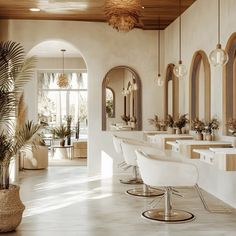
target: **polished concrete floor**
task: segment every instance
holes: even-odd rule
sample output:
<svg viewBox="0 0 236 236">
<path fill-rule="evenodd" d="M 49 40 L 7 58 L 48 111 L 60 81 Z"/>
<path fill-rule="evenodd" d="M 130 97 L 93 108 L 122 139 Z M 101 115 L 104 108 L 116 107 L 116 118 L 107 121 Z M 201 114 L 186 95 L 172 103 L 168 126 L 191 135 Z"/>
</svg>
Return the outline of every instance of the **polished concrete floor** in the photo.
<svg viewBox="0 0 236 236">
<path fill-rule="evenodd" d="M 150 221 L 141 217 L 141 212 L 151 207 L 150 205 L 151 199 L 147 199 L 128 196 L 124 193 L 130 186 L 120 184 L 117 177 L 111 178 L 87 177 L 86 167 L 71 166 L 73 167 L 51 167 L 47 170 L 41 171 L 26 171 L 22 173 L 20 178 L 21 190 L 21 197 L 26 207 L 21 225 L 18 227 L 17 231 L 5 235 L 18 236 L 124 236 L 200 236 L 204 235 L 213 236 L 218 236 L 223 235 L 232 236 L 236 236 L 236 213 L 234 209 L 229 209 L 233 212 L 220 214 L 210 213 L 205 210 L 196 192 L 194 189 L 179 189 L 184 194 L 184 198 L 174 197 L 174 203 L 178 208 L 187 210 L 195 214 L 196 219 L 190 223 L 178 224 L 165 224 L 154 221 Z M 208 204 L 212 209 L 216 207 L 223 209 L 224 208 L 229 208 L 209 195 L 207 195 Z M 162 200 L 157 207 L 163 205 Z"/>
</svg>

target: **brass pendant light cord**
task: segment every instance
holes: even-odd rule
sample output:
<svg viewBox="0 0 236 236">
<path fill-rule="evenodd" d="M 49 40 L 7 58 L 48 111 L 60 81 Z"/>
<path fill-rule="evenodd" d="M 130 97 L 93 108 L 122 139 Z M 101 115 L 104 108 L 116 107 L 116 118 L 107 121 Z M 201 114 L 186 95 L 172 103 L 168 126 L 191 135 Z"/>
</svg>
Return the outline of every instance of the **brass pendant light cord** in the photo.
<svg viewBox="0 0 236 236">
<path fill-rule="evenodd" d="M 159 26 L 158 35 L 158 75 L 160 75 L 160 16 L 159 18 L 159 23 L 158 21 Z"/>
<path fill-rule="evenodd" d="M 220 12 L 221 14 L 220 9 L 220 0 L 218 0 L 218 46 L 220 43 L 220 29 L 221 31 L 220 25 L 221 19 Z"/>
<path fill-rule="evenodd" d="M 181 43 L 182 39 L 181 35 L 182 37 L 181 33 L 182 29 L 182 25 L 181 12 L 181 0 L 179 0 L 179 60 L 182 64 L 182 53 L 181 55 L 182 49 L 182 45 Z"/>
</svg>

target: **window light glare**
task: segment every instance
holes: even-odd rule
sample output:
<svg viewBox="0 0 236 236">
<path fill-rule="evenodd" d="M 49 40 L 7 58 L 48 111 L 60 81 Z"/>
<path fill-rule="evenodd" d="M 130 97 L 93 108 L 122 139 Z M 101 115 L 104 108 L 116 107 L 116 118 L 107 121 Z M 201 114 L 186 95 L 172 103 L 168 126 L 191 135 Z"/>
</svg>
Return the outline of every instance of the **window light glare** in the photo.
<svg viewBox="0 0 236 236">
<path fill-rule="evenodd" d="M 38 8 L 30 8 L 29 10 L 33 12 L 39 12 L 41 10 Z"/>
</svg>

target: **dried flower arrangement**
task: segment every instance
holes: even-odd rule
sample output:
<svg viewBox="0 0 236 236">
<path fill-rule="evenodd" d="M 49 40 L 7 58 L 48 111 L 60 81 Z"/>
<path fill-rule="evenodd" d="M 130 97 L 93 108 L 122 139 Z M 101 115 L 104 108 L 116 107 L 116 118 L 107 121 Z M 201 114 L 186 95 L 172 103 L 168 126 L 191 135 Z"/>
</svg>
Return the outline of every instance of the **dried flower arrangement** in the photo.
<svg viewBox="0 0 236 236">
<path fill-rule="evenodd" d="M 205 129 L 205 125 L 203 121 L 199 120 L 199 118 L 195 118 L 191 123 L 192 125 L 192 129 L 196 131 L 196 133 L 200 133 L 201 134 Z"/>
<path fill-rule="evenodd" d="M 174 127 L 178 127 L 176 128 L 181 129 L 186 126 L 186 124 L 190 121 L 187 119 L 187 115 L 189 114 L 184 114 L 182 115 L 178 118 L 179 119 L 174 122 Z"/>
<path fill-rule="evenodd" d="M 160 128 L 160 123 L 158 115 L 154 115 L 154 118 L 152 119 L 148 119 L 150 125 L 153 125 L 158 131 Z"/>
<path fill-rule="evenodd" d="M 166 120 L 166 124 L 168 127 L 173 128 L 174 126 L 175 120 L 174 122 L 173 116 L 172 116 L 169 114 L 168 113 Z"/>
<path fill-rule="evenodd" d="M 214 131 L 219 129 L 219 121 L 215 118 L 211 119 L 208 123 L 207 121 L 205 124 L 204 132 L 210 134 L 214 133 Z"/>
<path fill-rule="evenodd" d="M 231 118 L 227 121 L 226 125 L 228 128 L 229 133 L 234 136 L 236 136 L 236 119 L 235 118 Z"/>
</svg>

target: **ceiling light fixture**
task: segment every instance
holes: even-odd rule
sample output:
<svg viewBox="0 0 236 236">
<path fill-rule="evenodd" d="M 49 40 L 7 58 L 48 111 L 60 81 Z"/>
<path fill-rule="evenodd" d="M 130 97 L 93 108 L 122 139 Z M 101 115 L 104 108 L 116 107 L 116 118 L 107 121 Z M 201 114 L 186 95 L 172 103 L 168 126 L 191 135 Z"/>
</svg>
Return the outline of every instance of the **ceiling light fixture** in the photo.
<svg viewBox="0 0 236 236">
<path fill-rule="evenodd" d="M 38 8 L 30 8 L 29 10 L 33 12 L 39 12 L 41 10 Z"/>
<path fill-rule="evenodd" d="M 58 77 L 57 84 L 60 88 L 67 88 L 69 85 L 69 81 L 67 77 L 64 72 L 64 54 L 66 50 L 65 49 L 61 49 L 62 55 L 62 70 L 63 68 L 62 75 L 61 73 Z"/>
<path fill-rule="evenodd" d="M 161 50 L 160 52 L 161 48 L 160 45 L 161 41 L 159 40 L 161 40 L 160 33 L 160 16 L 158 22 L 159 27 L 158 32 L 158 72 L 157 81 L 157 85 L 161 87 L 162 85 L 163 87 L 164 81 L 161 75 L 160 68 L 161 60 L 160 55 L 161 57 Z"/>
<path fill-rule="evenodd" d="M 218 0 L 218 42 L 215 50 L 212 51 L 209 56 L 209 59 L 212 65 L 217 66 L 222 66 L 226 64 L 227 64 L 229 58 L 228 55 L 224 49 L 223 51 L 220 41 L 220 7 L 220 0 Z"/>
<path fill-rule="evenodd" d="M 141 4 L 141 0 L 106 0 L 104 9 L 105 15 L 107 18 L 108 22 L 112 27 L 118 31 L 125 32 L 127 32 L 131 30 L 136 26 L 137 26 L 139 22 L 139 18 L 141 14 L 142 5 Z"/>
<path fill-rule="evenodd" d="M 181 10 L 181 0 L 179 0 L 179 60 L 178 65 L 175 66 L 173 71 L 176 77 L 181 78 L 182 78 L 187 74 L 187 70 L 185 66 L 185 65 L 182 64 L 182 35 L 181 36 L 182 32 L 182 27 Z"/>
</svg>

